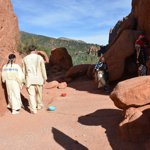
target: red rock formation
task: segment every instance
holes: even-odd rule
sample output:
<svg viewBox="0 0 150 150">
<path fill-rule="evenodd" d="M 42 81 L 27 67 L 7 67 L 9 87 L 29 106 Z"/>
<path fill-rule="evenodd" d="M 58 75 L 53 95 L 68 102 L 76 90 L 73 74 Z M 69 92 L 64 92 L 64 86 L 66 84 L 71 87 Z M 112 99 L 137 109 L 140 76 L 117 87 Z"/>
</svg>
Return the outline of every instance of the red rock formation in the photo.
<svg viewBox="0 0 150 150">
<path fill-rule="evenodd" d="M 150 41 L 150 0 L 132 0 L 132 10 L 128 17 L 121 25 L 117 32 L 117 34 L 113 40 L 113 41 L 109 46 L 108 50 L 105 54 L 106 60 L 108 65 L 108 69 L 110 74 L 110 81 L 121 79 L 124 75 L 126 70 L 130 71 L 125 73 L 129 75 L 130 72 L 136 72 L 136 64 L 135 60 L 133 56 L 135 52 L 134 44 L 137 37 L 140 33 L 144 33 L 146 37 Z M 150 135 L 150 110 L 150 95 L 149 93 L 150 89 L 150 76 L 142 76 L 144 77 L 139 77 L 124 81 L 119 83 L 115 88 L 109 97 L 114 101 L 114 103 L 117 107 L 124 110 L 125 114 L 125 118 L 120 124 L 120 129 L 122 136 L 126 139 L 133 141 L 138 141 L 142 140 Z M 150 73 L 150 59 L 147 62 L 148 70 L 149 75 Z M 147 55 L 150 55 L 150 47 L 147 50 Z"/>
<path fill-rule="evenodd" d="M 57 88 L 59 84 L 59 82 L 57 81 L 53 81 L 49 82 L 46 82 L 44 86 L 46 89 Z"/>
<path fill-rule="evenodd" d="M 65 82 L 58 83 L 60 82 L 53 80 L 55 81 L 47 82 L 45 83 L 44 87 L 47 89 L 55 88 L 64 89 L 67 87 L 67 83 Z"/>
<path fill-rule="evenodd" d="M 7 61 L 8 54 L 12 53 L 12 52 L 16 51 L 18 40 L 19 42 L 19 35 L 18 22 L 17 18 L 14 13 L 13 10 L 13 8 L 10 0 L 0 0 L 0 34 L 0 67 L 2 67 Z M 3 88 L 1 83 L 0 90 L 1 95 L 0 108 L 0 115 L 3 114 L 6 109 L 6 100 L 4 94 Z M 0 75 L 1 77 L 1 72 Z"/>
<path fill-rule="evenodd" d="M 65 82 L 61 82 L 60 84 L 59 82 L 58 88 L 61 89 L 65 89 L 67 87 L 67 83 Z"/>
<path fill-rule="evenodd" d="M 74 78 L 83 76 L 87 74 L 88 68 L 92 65 L 88 64 L 80 64 L 82 65 L 77 65 L 70 68 L 66 73 L 65 77 L 68 78 L 72 78 L 73 79 Z"/>
<path fill-rule="evenodd" d="M 150 137 L 150 120 L 149 122 L 150 114 L 150 93 L 149 95 L 150 87 L 150 76 L 140 76 L 142 77 L 138 77 L 123 81 L 117 84 L 117 85 L 113 91 L 112 92 L 110 96 L 114 103 L 118 108 L 123 109 L 125 116 L 124 120 L 120 123 L 119 127 L 121 134 L 124 139 L 130 140 L 135 142 L 139 141 L 148 140 L 146 139 Z M 149 113 L 144 113 L 147 112 Z"/>
<path fill-rule="evenodd" d="M 150 103 L 150 93 L 149 95 L 150 87 L 150 76 L 140 76 L 142 77 L 138 77 L 127 80 L 120 82 L 119 82 L 110 95 L 110 97 L 113 101 L 115 105 L 119 108 L 124 110 L 132 106 L 136 107 L 140 107 L 142 106 Z"/>
<path fill-rule="evenodd" d="M 45 51 L 39 51 L 38 49 L 37 53 L 41 56 L 42 56 L 46 64 L 47 63 L 49 62 L 49 59 Z"/>
<path fill-rule="evenodd" d="M 150 38 L 150 8 L 149 10 L 150 6 L 150 1 L 148 0 L 133 0 L 132 3 L 132 10 L 131 14 L 137 19 L 137 30 L 139 30 L 143 31 L 148 38 Z"/>
<path fill-rule="evenodd" d="M 94 79 L 94 69 L 95 65 L 90 65 L 88 68 L 87 73 L 86 74 L 89 79 Z"/>
<path fill-rule="evenodd" d="M 143 32 L 149 40 L 150 42 L 150 9 L 149 11 L 150 5 L 150 1 L 148 0 L 133 0 L 132 3 L 132 10 L 130 14 L 128 16 L 123 22 L 120 27 L 117 31 L 114 40 L 113 38 L 113 42 L 109 45 L 109 48 L 105 55 L 106 59 L 107 62 L 108 60 L 108 69 L 110 73 L 110 80 L 112 81 L 120 79 L 122 77 L 123 77 L 125 71 L 124 69 L 126 65 L 126 63 L 134 63 L 135 65 L 135 60 L 133 60 L 130 62 L 128 62 L 126 61 L 127 57 L 130 57 L 134 54 L 134 49 L 135 51 L 134 45 L 135 41 L 140 33 Z M 125 31 L 126 32 L 130 30 L 131 30 L 131 34 L 125 35 Z M 150 55 L 150 50 L 149 48 L 147 54 Z M 120 60 L 116 59 L 118 56 Z M 150 66 L 148 66 L 148 67 L 150 71 Z M 120 39 L 122 39 L 121 42 L 120 44 Z M 126 67 L 130 67 L 130 64 L 129 66 Z M 133 31 L 134 33 L 134 34 L 132 33 Z M 119 61 L 121 60 L 122 58 L 122 61 Z M 111 55 L 114 54 L 116 55 Z M 126 69 L 129 70 L 131 69 Z M 127 55 L 128 52 L 128 56 Z"/>
<path fill-rule="evenodd" d="M 67 49 L 62 47 L 63 48 L 57 48 L 52 50 L 51 53 L 49 60 L 49 64 L 46 65 L 47 75 L 48 73 L 48 78 L 50 81 L 55 80 L 59 81 L 60 82 L 64 81 L 65 74 L 69 69 L 70 68 L 73 66 L 72 61 L 72 59 L 70 55 L 68 54 Z"/>
<path fill-rule="evenodd" d="M 135 46 L 134 48 L 135 41 L 140 33 L 144 33 L 146 37 L 150 43 L 150 0 L 132 0 L 132 10 L 126 19 L 122 22 L 120 26 L 114 34 L 114 37 L 110 37 L 112 41 L 105 55 L 106 61 L 108 65 L 108 69 L 110 74 L 110 80 L 112 81 L 120 79 L 125 76 L 125 72 L 128 76 L 131 73 L 136 74 L 136 62 L 134 57 L 135 51 Z M 114 103 L 118 108 L 123 109 L 126 115 L 124 119 L 120 125 L 120 130 L 123 137 L 129 140 L 134 141 L 138 141 L 143 140 L 146 136 L 150 134 L 150 123 L 149 119 L 150 117 L 150 113 L 145 113 L 150 107 L 150 93 L 149 95 L 150 87 L 150 76 L 142 76 L 144 77 L 139 77 L 128 80 L 121 82 L 117 85 L 113 91 L 110 96 Z M 150 73 L 150 59 L 147 62 L 148 70 L 149 75 Z M 150 55 L 150 47 L 147 50 L 147 55 Z"/>
<path fill-rule="evenodd" d="M 57 48 L 53 50 L 52 49 L 49 61 L 50 67 L 55 66 L 56 66 L 61 69 L 63 70 L 67 70 L 73 66 L 72 62 L 72 58 L 71 57 L 68 53 L 66 48 Z"/>
<path fill-rule="evenodd" d="M 150 136 L 150 124 L 149 117 L 150 117 L 146 112 L 145 114 L 142 112 L 137 108 L 132 108 L 132 107 L 128 109 L 127 109 L 125 113 L 125 118 L 120 124 L 120 126 L 119 124 L 121 134 L 124 139 L 136 142 L 147 141 L 147 140 Z"/>
<path fill-rule="evenodd" d="M 109 44 L 113 42 L 116 37 L 117 34 L 119 29 L 123 22 L 123 20 L 119 20 L 113 28 L 114 29 L 110 29 L 109 34 Z"/>
<path fill-rule="evenodd" d="M 108 66 L 110 76 L 109 74 L 109 77 L 110 81 L 116 80 L 121 78 L 124 72 L 126 59 L 132 55 L 133 55 L 134 51 L 134 42 L 138 36 L 139 32 L 132 30 L 124 30 L 121 35 L 116 41 L 109 49 L 105 54 L 106 61 Z M 128 66 L 131 67 L 131 66 L 132 65 Z M 135 70 L 134 67 L 133 69 Z"/>
</svg>

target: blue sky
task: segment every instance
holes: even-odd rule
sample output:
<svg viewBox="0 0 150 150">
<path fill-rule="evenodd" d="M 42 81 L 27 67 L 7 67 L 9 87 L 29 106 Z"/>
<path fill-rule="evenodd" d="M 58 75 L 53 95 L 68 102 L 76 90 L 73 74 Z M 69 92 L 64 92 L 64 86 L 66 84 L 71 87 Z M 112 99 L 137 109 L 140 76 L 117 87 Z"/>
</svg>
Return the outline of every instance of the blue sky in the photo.
<svg viewBox="0 0 150 150">
<path fill-rule="evenodd" d="M 79 40 L 82 40 L 89 43 L 102 44 L 104 45 L 108 43 L 108 37 L 109 31 L 116 23 L 119 20 L 130 13 L 131 9 L 131 0 L 11 0 L 14 8 L 15 13 L 18 17 L 19 25 L 20 30 L 28 32 L 47 36 L 56 38 L 63 37 Z"/>
</svg>

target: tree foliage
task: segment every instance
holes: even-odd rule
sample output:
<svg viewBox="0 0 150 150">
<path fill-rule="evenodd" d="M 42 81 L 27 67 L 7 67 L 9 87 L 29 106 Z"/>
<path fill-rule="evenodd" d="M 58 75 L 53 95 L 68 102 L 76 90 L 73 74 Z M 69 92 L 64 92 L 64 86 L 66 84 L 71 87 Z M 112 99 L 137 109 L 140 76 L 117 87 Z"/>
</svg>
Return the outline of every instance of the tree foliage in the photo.
<svg viewBox="0 0 150 150">
<path fill-rule="evenodd" d="M 71 55 L 73 62 L 74 65 L 83 64 L 87 64 L 85 63 L 92 64 L 97 62 L 97 56 L 88 54 L 88 50 L 91 48 L 89 47 L 96 46 L 98 49 L 100 46 L 96 44 L 89 44 L 82 41 L 67 39 L 61 39 L 63 38 L 58 39 L 44 36 L 40 35 L 37 35 L 24 32 L 20 32 L 21 36 L 21 37 L 20 43 L 18 47 L 19 52 L 23 53 L 27 53 L 28 47 L 31 45 L 36 45 L 38 50 L 44 50 L 49 56 L 50 54 L 52 49 L 61 47 L 65 47 L 68 51 L 69 54 Z"/>
</svg>

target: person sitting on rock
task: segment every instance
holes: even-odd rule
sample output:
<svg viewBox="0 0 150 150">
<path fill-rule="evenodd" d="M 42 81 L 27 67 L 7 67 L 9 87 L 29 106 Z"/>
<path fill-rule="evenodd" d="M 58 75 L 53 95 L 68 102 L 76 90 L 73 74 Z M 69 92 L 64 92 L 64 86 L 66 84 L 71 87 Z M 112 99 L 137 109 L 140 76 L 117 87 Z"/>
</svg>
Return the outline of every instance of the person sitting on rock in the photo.
<svg viewBox="0 0 150 150">
<path fill-rule="evenodd" d="M 109 76 L 107 64 L 106 64 L 104 56 L 103 55 L 99 58 L 99 62 L 95 65 L 95 80 L 98 84 L 98 88 L 103 87 L 105 92 L 109 92 L 109 83 L 108 85 L 109 81 Z"/>
</svg>

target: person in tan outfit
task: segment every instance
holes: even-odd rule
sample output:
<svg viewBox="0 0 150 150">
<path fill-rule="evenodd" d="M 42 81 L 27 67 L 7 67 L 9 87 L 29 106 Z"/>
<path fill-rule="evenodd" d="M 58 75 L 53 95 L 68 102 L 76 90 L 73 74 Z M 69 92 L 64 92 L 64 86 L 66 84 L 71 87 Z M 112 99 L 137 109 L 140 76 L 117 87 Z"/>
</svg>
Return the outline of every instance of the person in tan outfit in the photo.
<svg viewBox="0 0 150 150">
<path fill-rule="evenodd" d="M 2 71 L 2 82 L 6 84 L 7 93 L 8 99 L 8 105 L 7 107 L 12 109 L 12 114 L 18 114 L 20 109 L 21 109 L 22 105 L 21 97 L 20 92 L 21 89 L 23 84 L 24 79 L 24 75 L 21 68 L 18 64 L 15 63 L 16 57 L 14 54 L 10 54 L 8 57 L 8 63 L 3 66 Z"/>
<path fill-rule="evenodd" d="M 25 75 L 25 82 L 29 96 L 29 100 L 30 110 L 33 114 L 37 113 L 37 109 L 42 109 L 44 107 L 42 99 L 43 85 L 46 81 L 47 80 L 47 76 L 46 72 L 45 65 L 43 58 L 39 55 L 38 55 L 36 51 L 36 47 L 33 45 L 29 47 L 30 54 L 25 57 L 24 56 L 23 63 L 23 71 Z"/>
</svg>

